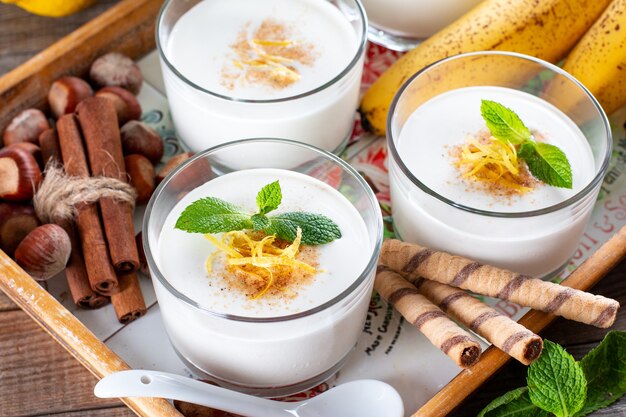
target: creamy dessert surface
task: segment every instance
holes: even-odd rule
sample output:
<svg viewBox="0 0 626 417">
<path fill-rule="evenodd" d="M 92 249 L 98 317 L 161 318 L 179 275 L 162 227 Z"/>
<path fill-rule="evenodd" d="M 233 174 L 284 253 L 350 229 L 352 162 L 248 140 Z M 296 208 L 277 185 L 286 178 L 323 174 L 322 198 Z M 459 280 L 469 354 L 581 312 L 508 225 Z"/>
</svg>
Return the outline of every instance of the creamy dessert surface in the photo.
<svg viewBox="0 0 626 417">
<path fill-rule="evenodd" d="M 530 94 L 507 88 L 486 86 L 457 89 L 440 95 L 423 104 L 409 118 L 403 127 L 397 145 L 399 154 L 411 173 L 432 190 L 454 202 L 478 209 L 501 212 L 520 212 L 545 208 L 561 202 L 575 195 L 590 182 L 595 174 L 595 165 L 590 147 L 583 134 L 573 121 L 551 104 Z M 482 99 L 495 101 L 515 111 L 538 139 L 559 147 L 566 155 L 572 167 L 573 175 L 573 189 L 567 189 L 538 184 L 532 191 L 525 194 L 506 197 L 485 191 L 484 187 L 476 187 L 470 180 L 462 178 L 453 156 L 453 148 L 464 143 L 466 138 L 475 136 L 486 129 L 480 110 Z"/>
<path fill-rule="evenodd" d="M 425 38 L 432 35 L 461 16 L 481 0 L 472 0 L 434 1 L 428 0 L 361 0 L 367 13 L 370 25 L 395 35 L 400 36 L 418 38 Z"/>
<path fill-rule="evenodd" d="M 311 309 L 337 296 L 351 285 L 366 267 L 372 249 L 365 225 L 358 212 L 339 192 L 328 185 L 303 174 L 277 169 L 252 169 L 231 173 L 212 180 L 190 192 L 179 202 L 168 216 L 158 242 L 158 261 L 160 269 L 168 281 L 179 291 L 205 308 L 220 313 L 251 317 L 275 317 L 297 313 Z M 218 270 L 209 275 L 205 268 L 207 257 L 217 249 L 201 234 L 192 234 L 173 228 L 180 213 L 192 202 L 204 197 L 212 196 L 231 202 L 252 213 L 257 211 L 255 200 L 256 193 L 265 185 L 277 180 L 281 185 L 283 198 L 280 207 L 269 215 L 293 211 L 306 211 L 325 215 L 333 220 L 340 228 L 343 237 L 330 243 L 314 247 L 316 254 L 310 259 L 318 264 L 318 273 L 301 285 L 276 294 L 267 294 L 255 300 L 239 288 L 228 285 Z"/>
<path fill-rule="evenodd" d="M 172 30 L 166 51 L 169 61 L 190 81 L 212 92 L 227 96 L 246 99 L 274 99 L 296 95 L 312 90 L 330 81 L 346 68 L 355 55 L 358 47 L 357 37 L 352 27 L 339 9 L 327 2 L 316 0 L 222 0 L 200 2 L 182 16 Z"/>
</svg>

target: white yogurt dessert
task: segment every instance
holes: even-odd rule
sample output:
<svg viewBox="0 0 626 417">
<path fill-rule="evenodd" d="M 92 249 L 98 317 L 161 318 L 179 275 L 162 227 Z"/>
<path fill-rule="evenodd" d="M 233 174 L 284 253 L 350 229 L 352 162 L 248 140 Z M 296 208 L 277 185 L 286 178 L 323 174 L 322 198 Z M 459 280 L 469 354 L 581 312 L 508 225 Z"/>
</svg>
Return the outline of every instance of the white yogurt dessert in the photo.
<svg viewBox="0 0 626 417">
<path fill-rule="evenodd" d="M 512 88 L 486 86 L 476 86 L 451 90 L 431 98 L 410 114 L 399 131 L 395 131 L 394 148 L 403 167 L 394 158 L 390 164 L 391 192 L 395 228 L 402 239 L 530 275 L 544 277 L 562 269 L 574 252 L 590 216 L 597 190 L 576 204 L 552 210 L 556 206 L 573 199 L 589 186 L 599 170 L 587 137 L 568 116 L 552 104 L 531 94 Z M 460 148 L 466 140 L 486 131 L 486 124 L 481 114 L 481 100 L 495 101 L 514 111 L 533 134 L 536 141 L 556 146 L 565 154 L 571 166 L 572 188 L 561 188 L 542 183 L 528 174 L 529 188 L 508 188 L 485 186 L 464 176 L 459 163 Z"/>
<path fill-rule="evenodd" d="M 377 30 L 381 30 L 393 35 L 407 38 L 422 39 L 427 38 L 454 21 L 481 1 L 479 0 L 361 0 L 367 12 L 370 25 Z"/>
<path fill-rule="evenodd" d="M 199 151 L 231 140 L 255 137 L 278 137 L 302 141 L 329 151 L 338 151 L 351 134 L 358 97 L 362 70 L 365 39 L 365 18 L 358 2 L 348 1 L 342 10 L 326 0 L 205 0 L 191 6 L 180 1 L 169 1 L 159 19 L 158 44 L 166 90 L 174 123 L 181 138 L 192 151 Z"/>
<path fill-rule="evenodd" d="M 166 282 L 155 278 L 154 283 L 163 319 L 170 339 L 177 352 L 191 369 L 225 386 L 262 395 L 280 395 L 296 392 L 319 383 L 334 373 L 354 347 L 362 328 L 372 289 L 375 263 L 379 248 L 360 213 L 350 201 L 330 185 L 304 174 L 281 169 L 259 168 L 232 172 L 213 179 L 185 194 L 166 216 L 159 235 L 150 237 L 148 241 L 155 261 L 155 267 Z M 333 221 L 340 231 L 341 237 L 325 244 L 303 247 L 300 254 L 308 250 L 308 258 L 295 258 L 315 266 L 315 273 L 300 282 L 288 281 L 283 285 L 260 293 L 245 283 L 234 282 L 233 277 L 224 272 L 224 261 L 217 257 L 211 260 L 212 270 L 207 273 L 207 258 L 219 248 L 201 233 L 190 233 L 176 228 L 178 219 L 190 204 L 206 197 L 214 197 L 228 202 L 249 213 L 258 211 L 254 197 L 262 187 L 275 181 L 279 183 L 282 194 L 281 206 L 267 216 L 304 211 L 325 216 Z M 274 271 L 274 285 L 279 285 L 278 273 Z M 210 235 L 219 241 L 223 234 Z"/>
</svg>

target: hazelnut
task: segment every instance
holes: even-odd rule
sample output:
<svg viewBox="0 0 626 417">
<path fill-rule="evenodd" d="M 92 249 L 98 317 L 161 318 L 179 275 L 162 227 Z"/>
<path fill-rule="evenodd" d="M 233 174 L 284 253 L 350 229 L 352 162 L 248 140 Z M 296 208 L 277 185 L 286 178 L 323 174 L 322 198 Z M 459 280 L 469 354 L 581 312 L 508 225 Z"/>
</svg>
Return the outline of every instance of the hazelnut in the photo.
<svg viewBox="0 0 626 417">
<path fill-rule="evenodd" d="M 125 155 L 140 154 L 148 158 L 154 164 L 159 163 L 164 153 L 164 147 L 163 142 L 160 136 L 155 130 L 144 123 L 133 120 L 123 125 L 120 131 L 122 143 L 123 151 Z"/>
<path fill-rule="evenodd" d="M 4 145 L 8 146 L 15 143 L 22 142 L 28 142 L 37 143 L 39 135 L 45 130 L 50 128 L 50 125 L 44 113 L 37 109 L 26 109 L 13 118 L 4 132 L 3 137 Z"/>
<path fill-rule="evenodd" d="M 105 87 L 95 93 L 97 97 L 103 97 L 111 100 L 115 107 L 118 118 L 118 122 L 121 126 L 130 120 L 137 120 L 141 117 L 142 111 L 140 104 L 134 95 L 128 91 L 120 87 Z"/>
<path fill-rule="evenodd" d="M 48 164 L 50 160 L 54 160 L 58 162 L 62 161 L 60 146 L 56 129 L 49 129 L 41 133 L 39 137 L 39 144 L 41 151 L 42 162 L 44 167 Z"/>
<path fill-rule="evenodd" d="M 38 226 L 39 222 L 32 206 L 24 204 L 10 203 L 4 203 L 0 202 L 0 249 L 12 257 L 16 248 L 25 236 Z"/>
<path fill-rule="evenodd" d="M 126 171 L 130 178 L 130 184 L 134 187 L 137 192 L 137 198 L 136 200 L 138 204 L 146 204 L 149 200 L 155 188 L 155 171 L 153 165 L 145 156 L 138 154 L 127 155 L 124 159 Z"/>
<path fill-rule="evenodd" d="M 119 53 L 113 52 L 104 55 L 95 60 L 90 69 L 90 77 L 96 85 L 101 87 L 116 86 L 124 88 L 137 96 L 141 88 L 143 80 L 143 75 L 138 65 L 131 58 Z"/>
<path fill-rule="evenodd" d="M 12 201 L 26 201 L 31 199 L 42 178 L 42 173 L 34 157 L 27 150 L 12 146 L 0 150 L 0 199 Z"/>
<path fill-rule="evenodd" d="M 167 175 L 171 172 L 179 165 L 185 161 L 193 156 L 193 153 L 189 152 L 185 152 L 187 153 L 179 154 L 174 156 L 166 162 L 164 166 L 157 172 L 156 179 L 157 184 L 164 180 Z"/>
<path fill-rule="evenodd" d="M 60 226 L 53 224 L 46 224 L 36 228 L 25 237 L 18 246 L 15 251 L 15 260 L 20 266 L 36 280 L 43 281 L 48 279 L 63 271 L 69 259 L 71 252 L 71 241 L 66 231 Z"/>
<path fill-rule="evenodd" d="M 41 148 L 37 145 L 33 143 L 27 142 L 19 142 L 8 146 L 14 148 L 20 148 L 25 150 L 33 156 L 37 162 L 40 168 L 43 168 L 42 155 Z"/>
<path fill-rule="evenodd" d="M 52 113 L 56 119 L 60 116 L 74 112 L 77 105 L 83 100 L 88 97 L 93 96 L 93 91 L 91 87 L 87 82 L 80 78 L 72 76 L 65 76 L 54 81 L 49 91 L 48 100 Z"/>
</svg>

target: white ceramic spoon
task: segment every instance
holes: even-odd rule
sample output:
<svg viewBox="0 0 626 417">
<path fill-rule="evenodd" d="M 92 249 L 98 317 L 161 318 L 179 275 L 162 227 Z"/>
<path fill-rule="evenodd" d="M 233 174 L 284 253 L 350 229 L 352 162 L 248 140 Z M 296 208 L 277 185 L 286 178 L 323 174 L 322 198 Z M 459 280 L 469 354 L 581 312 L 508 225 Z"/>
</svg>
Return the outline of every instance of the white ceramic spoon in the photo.
<svg viewBox="0 0 626 417">
<path fill-rule="evenodd" d="M 179 400 L 251 417 L 403 417 L 404 409 L 402 401 L 396 390 L 384 382 L 373 380 L 361 380 L 345 383 L 329 390 L 320 395 L 303 401 L 290 403 L 264 399 L 222 388 L 189 378 L 177 375 L 159 372 L 142 370 L 129 370 L 111 374 L 99 381 L 94 390 L 95 395 L 100 398 L 137 397 L 159 397 Z"/>
</svg>

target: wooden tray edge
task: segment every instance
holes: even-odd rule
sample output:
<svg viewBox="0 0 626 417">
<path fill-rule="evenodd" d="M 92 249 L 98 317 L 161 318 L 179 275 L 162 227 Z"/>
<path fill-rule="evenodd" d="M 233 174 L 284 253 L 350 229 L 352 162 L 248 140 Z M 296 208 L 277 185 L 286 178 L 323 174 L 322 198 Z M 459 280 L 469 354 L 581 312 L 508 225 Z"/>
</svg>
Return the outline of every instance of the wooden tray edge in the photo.
<svg viewBox="0 0 626 417">
<path fill-rule="evenodd" d="M 15 115 L 24 109 L 34 107 L 44 110 L 48 109 L 47 92 L 52 82 L 61 76 L 68 74 L 82 76 L 86 74 L 92 61 L 98 56 L 111 51 L 118 51 L 136 59 L 155 48 L 155 28 L 156 18 L 162 4 L 162 0 L 124 0 L 36 55 L 26 62 L 0 78 L 0 133 Z"/>
<path fill-rule="evenodd" d="M 96 57 L 111 51 L 121 52 L 135 59 L 142 56 L 155 48 L 155 27 L 156 17 L 162 4 L 162 0 L 124 0 L 118 4 L 0 78 L 0 102 L 5 103 L 0 109 L 0 132 L 4 129 L 13 117 L 23 109 L 34 107 L 47 110 L 47 89 L 55 79 L 66 74 L 81 76 L 85 74 L 90 64 Z M 29 276 L 0 251 L 0 288 L 39 325 L 91 372 L 99 378 L 111 372 L 129 368 L 124 362 Z M 411 417 L 445 417 L 462 403 L 465 399 L 509 361 L 510 357 L 498 349 L 489 347 L 475 366 L 468 370 L 464 370 L 445 386 L 423 406 Z M 181 415 L 165 400 L 155 400 L 160 408 L 155 409 L 149 400 L 144 405 L 142 399 L 122 399 L 137 415 L 148 417 Z M 519 322 L 534 332 L 539 332 L 547 327 L 556 317 L 552 315 L 531 310 Z M 563 285 L 582 290 L 588 290 L 616 265 L 618 261 L 589 279 L 584 279 L 585 274 L 581 273 L 564 281 Z M 94 361 L 93 351 L 85 352 L 66 339 L 64 335 L 69 325 L 100 351 L 103 356 Z M 47 305 L 55 314 L 42 311 L 41 305 Z M 586 263 L 579 267 L 577 271 L 585 268 Z"/>
</svg>

